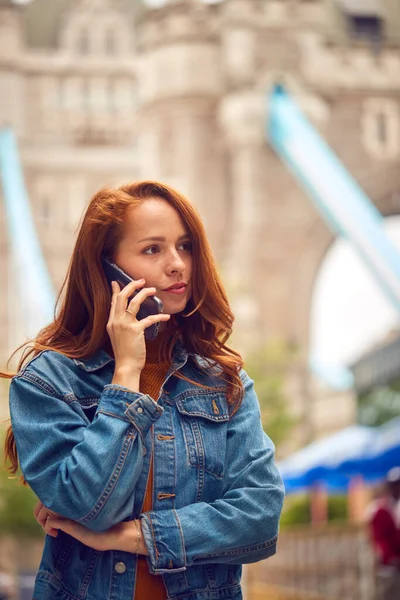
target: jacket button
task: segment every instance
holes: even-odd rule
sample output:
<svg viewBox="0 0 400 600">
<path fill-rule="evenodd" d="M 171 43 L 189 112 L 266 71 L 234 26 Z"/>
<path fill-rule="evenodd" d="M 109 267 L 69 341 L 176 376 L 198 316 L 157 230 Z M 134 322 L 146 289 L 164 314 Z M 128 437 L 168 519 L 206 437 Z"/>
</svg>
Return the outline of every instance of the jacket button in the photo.
<svg viewBox="0 0 400 600">
<path fill-rule="evenodd" d="M 137 409 L 138 414 L 139 413 L 143 413 L 143 408 L 139 406 Z"/>
<path fill-rule="evenodd" d="M 119 562 L 115 564 L 114 568 L 117 573 L 121 574 L 125 573 L 126 569 L 126 567 L 125 563 L 121 562 Z"/>
</svg>

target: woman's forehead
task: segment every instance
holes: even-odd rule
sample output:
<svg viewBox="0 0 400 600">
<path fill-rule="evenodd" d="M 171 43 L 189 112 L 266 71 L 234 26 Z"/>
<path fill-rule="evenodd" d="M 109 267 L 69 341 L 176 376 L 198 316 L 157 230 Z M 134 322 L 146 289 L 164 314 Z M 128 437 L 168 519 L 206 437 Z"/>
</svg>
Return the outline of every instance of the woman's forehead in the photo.
<svg viewBox="0 0 400 600">
<path fill-rule="evenodd" d="M 177 210 L 164 200 L 157 198 L 152 198 L 142 202 L 140 205 L 132 207 L 127 211 L 124 227 L 125 234 L 136 237 L 142 237 L 145 235 L 164 236 L 173 234 L 181 235 L 186 232 L 186 228 Z"/>
</svg>

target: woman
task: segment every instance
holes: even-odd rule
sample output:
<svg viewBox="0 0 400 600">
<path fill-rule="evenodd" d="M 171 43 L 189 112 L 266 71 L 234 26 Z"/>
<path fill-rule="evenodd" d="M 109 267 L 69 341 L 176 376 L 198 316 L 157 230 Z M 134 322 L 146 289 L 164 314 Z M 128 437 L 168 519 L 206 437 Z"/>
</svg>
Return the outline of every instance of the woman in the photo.
<svg viewBox="0 0 400 600">
<path fill-rule="evenodd" d="M 199 215 L 187 199 L 169 187 L 155 182 L 143 182 L 100 191 L 93 197 L 83 218 L 65 284 L 65 297 L 55 321 L 40 332 L 12 380 L 10 388 L 11 428 L 6 439 L 6 451 L 15 473 L 19 461 L 24 478 L 41 500 L 34 513 L 47 532 L 41 564 L 37 575 L 34 596 L 35 600 L 65 599 L 160 600 L 168 597 L 241 599 L 240 579 L 241 565 L 274 555 L 283 496 L 282 483 L 273 461 L 274 447 L 261 428 L 259 407 L 252 382 L 243 370 L 240 356 L 226 346 L 233 319 Z M 135 280 L 123 289 L 113 282 L 112 296 L 102 268 L 102 258 L 109 258 Z M 164 313 L 137 320 L 136 316 L 143 300 L 154 293 L 163 301 Z M 159 322 L 160 332 L 154 341 L 145 340 L 144 329 Z"/>
</svg>

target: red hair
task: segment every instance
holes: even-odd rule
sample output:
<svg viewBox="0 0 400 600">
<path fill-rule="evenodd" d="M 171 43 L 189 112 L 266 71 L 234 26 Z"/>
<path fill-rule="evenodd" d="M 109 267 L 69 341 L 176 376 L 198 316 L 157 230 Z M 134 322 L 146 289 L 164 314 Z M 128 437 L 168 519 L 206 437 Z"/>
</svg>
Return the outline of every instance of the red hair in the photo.
<svg viewBox="0 0 400 600">
<path fill-rule="evenodd" d="M 239 374 L 243 362 L 240 355 L 225 345 L 231 334 L 234 318 L 224 289 L 217 271 L 212 252 L 201 220 L 195 208 L 183 195 L 166 185 L 150 181 L 127 184 L 116 189 L 104 188 L 94 195 L 83 217 L 66 276 L 58 296 L 56 306 L 61 305 L 52 323 L 43 328 L 34 339 L 24 343 L 15 350 L 7 363 L 7 368 L 12 357 L 21 349 L 26 347 L 18 366 L 18 372 L 30 356 L 35 357 L 40 351 L 53 350 L 71 358 L 86 358 L 103 348 L 113 356 L 111 343 L 106 329 L 111 301 L 111 292 L 101 265 L 102 254 L 112 259 L 121 238 L 127 209 L 137 206 L 147 199 L 160 198 L 169 203 L 179 214 L 191 238 L 193 253 L 192 295 L 184 314 L 174 316 L 178 327 L 175 337 L 171 340 L 167 349 L 170 359 L 176 337 L 180 336 L 186 350 L 218 364 L 222 370 L 220 377 L 227 383 L 227 400 L 236 410 L 243 396 L 243 388 Z M 11 461 L 11 472 L 16 472 L 18 465 L 18 457 L 11 425 L 7 432 L 5 443 L 5 457 Z M 0 377 L 11 378 L 16 374 L 0 372 Z M 65 298 L 61 300 L 65 288 Z"/>
</svg>

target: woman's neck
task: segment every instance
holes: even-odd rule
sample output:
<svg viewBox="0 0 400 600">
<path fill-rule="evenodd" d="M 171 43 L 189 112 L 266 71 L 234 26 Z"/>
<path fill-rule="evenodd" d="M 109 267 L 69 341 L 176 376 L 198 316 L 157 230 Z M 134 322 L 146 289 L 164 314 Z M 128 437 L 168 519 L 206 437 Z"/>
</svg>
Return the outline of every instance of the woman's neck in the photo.
<svg viewBox="0 0 400 600">
<path fill-rule="evenodd" d="M 167 356 L 165 350 L 167 347 L 169 342 L 174 336 L 176 332 L 176 326 L 175 322 L 168 322 L 166 327 L 158 333 L 157 337 L 153 340 L 146 340 L 146 362 L 164 362 L 167 360 Z"/>
</svg>

